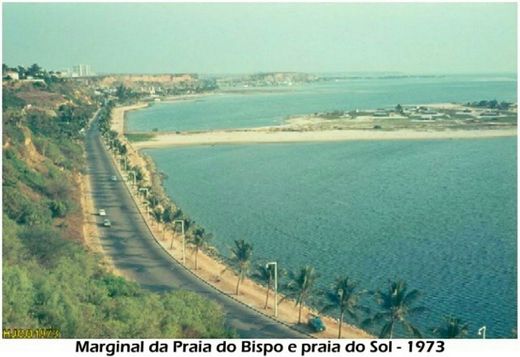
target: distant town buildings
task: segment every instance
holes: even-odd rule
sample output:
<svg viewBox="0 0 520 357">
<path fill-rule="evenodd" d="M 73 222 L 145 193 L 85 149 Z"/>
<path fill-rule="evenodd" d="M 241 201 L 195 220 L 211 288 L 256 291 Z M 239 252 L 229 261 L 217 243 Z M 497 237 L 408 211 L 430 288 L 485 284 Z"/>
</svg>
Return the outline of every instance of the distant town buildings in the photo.
<svg viewBox="0 0 520 357">
<path fill-rule="evenodd" d="M 96 76 L 90 65 L 84 64 L 79 64 L 72 67 L 72 71 L 70 68 L 56 71 L 57 70 L 52 70 L 48 71 L 43 69 L 37 64 L 35 64 L 28 66 L 19 65 L 15 67 L 10 67 L 6 64 L 3 64 L 2 69 L 2 79 L 4 80 L 40 83 L 45 84 L 46 82 L 62 78 L 79 78 Z"/>
<path fill-rule="evenodd" d="M 95 74 L 94 73 L 91 66 L 86 64 L 79 64 L 72 67 L 71 77 L 83 77 L 92 76 Z"/>
</svg>

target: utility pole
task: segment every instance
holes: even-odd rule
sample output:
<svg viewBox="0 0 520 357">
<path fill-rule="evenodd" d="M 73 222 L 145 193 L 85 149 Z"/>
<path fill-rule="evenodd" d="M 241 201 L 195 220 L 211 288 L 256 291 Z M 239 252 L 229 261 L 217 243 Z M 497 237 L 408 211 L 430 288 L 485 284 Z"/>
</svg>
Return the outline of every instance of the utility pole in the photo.
<svg viewBox="0 0 520 357">
<path fill-rule="evenodd" d="M 478 335 L 483 337 L 482 338 L 482 339 L 486 339 L 486 329 L 487 329 L 485 325 L 481 327 L 478 331 Z"/>
<path fill-rule="evenodd" d="M 278 315 L 278 311 L 277 290 L 278 286 L 277 279 L 277 262 L 268 262 L 265 267 L 269 269 L 272 266 L 274 270 L 274 316 L 277 317 Z M 269 270 L 269 274 L 271 273 Z"/>
<path fill-rule="evenodd" d="M 144 193 L 145 200 L 147 198 L 149 191 L 149 189 L 145 187 L 141 188 L 139 188 L 140 193 L 141 192 L 145 192 Z"/>
<path fill-rule="evenodd" d="M 132 170 L 128 172 L 130 173 L 128 174 L 132 174 L 133 176 L 133 184 L 135 188 L 136 186 L 136 172 Z"/>
<path fill-rule="evenodd" d="M 182 243 L 182 261 L 185 266 L 185 246 L 186 244 L 185 239 L 185 235 L 184 220 L 173 220 L 174 228 L 177 223 L 180 223 L 181 225 Z M 173 246 L 173 236 L 172 238 L 171 246 L 170 248 L 174 247 Z"/>
</svg>

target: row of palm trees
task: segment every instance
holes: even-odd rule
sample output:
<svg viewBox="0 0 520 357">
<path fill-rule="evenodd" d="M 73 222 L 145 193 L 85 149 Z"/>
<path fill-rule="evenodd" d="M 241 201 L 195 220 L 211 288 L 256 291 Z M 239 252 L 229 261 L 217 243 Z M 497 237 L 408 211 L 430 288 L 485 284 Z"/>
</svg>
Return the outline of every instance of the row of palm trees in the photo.
<svg viewBox="0 0 520 357">
<path fill-rule="evenodd" d="M 396 328 L 402 334 L 415 337 L 422 337 L 422 333 L 411 323 L 410 319 L 426 310 L 423 306 L 414 306 L 420 295 L 418 290 L 409 290 L 405 282 L 401 280 L 390 283 L 386 290 L 379 290 L 372 292 L 360 288 L 358 282 L 347 276 L 338 278 L 333 286 L 328 291 L 316 291 L 316 283 L 319 277 L 313 266 L 306 266 L 295 272 L 286 272 L 282 269 L 277 270 L 280 277 L 287 275 L 289 279 L 287 283 L 282 285 L 285 296 L 277 302 L 279 304 L 287 299 L 293 299 L 298 307 L 298 323 L 301 324 L 303 307 L 314 297 L 324 297 L 325 302 L 321 309 L 321 313 L 329 313 L 335 309 L 338 314 L 338 338 L 341 338 L 343 324 L 346 318 L 353 322 L 359 322 L 361 315 L 368 316 L 372 310 L 363 304 L 363 295 L 370 295 L 374 297 L 375 303 L 379 310 L 371 316 L 361 321 L 363 327 L 370 329 L 377 325 L 381 326 L 378 336 L 382 338 L 393 338 L 396 334 Z M 198 261 L 199 251 L 207 249 L 213 236 L 200 227 L 194 224 L 180 209 L 160 198 L 152 192 L 150 187 L 145 187 L 150 190 L 146 200 L 150 208 L 152 217 L 158 224 L 163 223 L 164 234 L 167 228 L 175 232 L 176 227 L 174 222 L 183 219 L 185 226 L 187 242 L 193 250 L 194 258 L 194 269 L 198 271 Z M 239 295 L 241 284 L 248 275 L 266 285 L 266 296 L 264 310 L 268 307 L 270 293 L 274 288 L 274 271 L 271 265 L 260 264 L 255 267 L 255 271 L 250 275 L 253 253 L 253 245 L 243 240 L 236 240 L 231 250 L 231 262 L 237 273 L 237 281 L 234 294 Z M 443 325 L 432 329 L 432 333 L 439 338 L 461 338 L 467 335 L 468 327 L 459 319 L 452 316 L 446 316 Z M 141 172 L 138 167 L 129 167 L 135 172 Z M 138 184 L 142 179 L 142 175 L 138 175 Z"/>
<path fill-rule="evenodd" d="M 419 338 L 423 335 L 417 327 L 409 320 L 427 310 L 424 306 L 416 306 L 421 294 L 418 290 L 409 288 L 403 280 L 391 281 L 385 289 L 374 291 L 365 290 L 360 288 L 358 282 L 348 276 L 339 277 L 330 289 L 323 291 L 316 290 L 316 283 L 319 277 L 314 267 L 307 265 L 296 271 L 287 273 L 281 269 L 277 270 L 280 277 L 288 275 L 289 281 L 282 285 L 285 296 L 277 302 L 278 304 L 287 299 L 293 299 L 298 307 L 298 323 L 302 324 L 302 310 L 313 296 L 324 297 L 325 302 L 319 311 L 323 314 L 336 310 L 338 315 L 338 338 L 341 338 L 343 324 L 346 318 L 354 323 L 360 321 L 360 316 L 370 316 L 361 321 L 361 326 L 369 329 L 380 325 L 379 338 L 392 338 L 399 334 Z M 238 295 L 240 284 L 249 273 L 252 258 L 253 246 L 243 240 L 236 240 L 231 251 L 231 262 L 237 272 L 236 294 Z M 441 325 L 430 330 L 433 335 L 440 338 L 462 338 L 468 335 L 468 326 L 458 318 L 447 315 Z M 264 310 L 268 307 L 269 293 L 273 289 L 274 271 L 271 265 L 259 264 L 251 276 L 265 284 L 266 288 L 266 296 Z M 371 315 L 371 309 L 363 304 L 365 295 L 373 296 L 374 300 L 372 304 L 378 309 Z"/>
<path fill-rule="evenodd" d="M 338 277 L 331 288 L 325 291 L 316 289 L 316 283 L 319 277 L 314 267 L 307 265 L 296 271 L 287 272 L 278 268 L 279 277 L 288 276 L 288 281 L 281 286 L 285 295 L 275 303 L 279 304 L 287 299 L 293 299 L 298 307 L 298 323 L 301 324 L 303 307 L 314 297 L 323 297 L 325 302 L 320 309 L 320 313 L 329 313 L 336 309 L 338 316 L 338 338 L 341 338 L 343 324 L 346 318 L 353 322 L 359 322 L 361 314 L 368 317 L 361 321 L 361 326 L 369 329 L 379 324 L 380 328 L 378 336 L 382 338 L 394 338 L 397 329 L 399 335 L 404 334 L 415 337 L 422 337 L 422 333 L 409 320 L 427 309 L 416 305 L 421 293 L 415 289 L 409 290 L 407 284 L 401 280 L 390 282 L 386 289 L 374 291 L 368 291 L 360 288 L 357 281 L 348 276 Z M 187 242 L 192 248 L 194 256 L 194 269 L 198 270 L 198 258 L 199 252 L 209 247 L 212 236 L 201 227 L 197 226 L 166 198 L 162 198 L 151 192 L 151 187 L 137 186 L 137 193 L 140 189 L 147 188 L 146 202 L 151 210 L 151 217 L 159 224 L 164 223 L 164 235 L 167 228 L 175 232 L 176 227 L 174 221 L 184 220 Z M 268 306 L 270 293 L 274 288 L 274 270 L 272 265 L 259 264 L 251 275 L 251 268 L 253 253 L 253 245 L 243 240 L 236 240 L 231 250 L 231 266 L 235 268 L 237 275 L 235 294 L 239 296 L 241 284 L 248 275 L 266 285 L 266 295 L 264 309 Z M 468 332 L 468 325 L 454 316 L 446 316 L 442 325 L 432 329 L 433 335 L 440 338 L 464 338 Z M 109 130 L 110 106 L 107 111 L 101 111 L 99 122 L 100 129 L 110 147 L 121 159 L 126 160 L 127 148 L 117 137 L 117 133 Z M 371 309 L 363 304 L 365 295 L 374 296 L 373 304 L 379 310 L 371 315 Z M 142 185 L 143 177 L 140 167 L 126 167 L 130 171 L 134 171 L 138 185 Z"/>
<path fill-rule="evenodd" d="M 179 220 L 183 220 L 185 229 L 188 232 L 187 237 L 188 244 L 193 248 L 195 257 L 195 269 L 198 270 L 198 257 L 199 251 L 207 248 L 212 237 L 212 234 L 207 234 L 203 228 L 195 225 L 189 218 L 185 216 L 181 210 L 171 203 L 167 197 L 162 197 L 153 192 L 151 187 L 144 184 L 144 177 L 143 170 L 138 166 L 128 165 L 128 147 L 120 140 L 117 131 L 110 130 L 111 112 L 114 106 L 114 102 L 107 102 L 101 108 L 98 113 L 98 127 L 109 148 L 120 162 L 127 172 L 132 172 L 135 180 L 137 193 L 146 191 L 145 202 L 151 210 L 150 214 L 155 222 L 159 224 L 163 222 L 163 239 L 168 229 L 175 233 L 177 228 L 175 222 Z"/>
</svg>

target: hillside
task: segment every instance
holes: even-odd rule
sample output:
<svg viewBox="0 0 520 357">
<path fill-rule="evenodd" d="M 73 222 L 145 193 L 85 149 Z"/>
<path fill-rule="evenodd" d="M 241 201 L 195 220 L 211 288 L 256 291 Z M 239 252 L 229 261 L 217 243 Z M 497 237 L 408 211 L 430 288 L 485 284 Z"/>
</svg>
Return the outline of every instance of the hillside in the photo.
<svg viewBox="0 0 520 357">
<path fill-rule="evenodd" d="M 165 96 L 206 92 L 217 89 L 216 81 L 209 79 L 202 79 L 194 74 L 112 74 L 89 79 L 92 85 L 102 92 L 110 91 L 114 92 L 117 87 L 123 87 L 127 90 L 135 93 L 152 95 L 157 96 Z"/>
<path fill-rule="evenodd" d="M 79 187 L 79 177 L 84 168 L 83 132 L 102 98 L 94 99 L 92 90 L 72 81 L 61 80 L 47 83 L 30 83 L 15 81 L 3 81 L 3 270 L 3 328 L 58 328 L 61 337 L 91 338 L 174 337 L 230 337 L 233 333 L 226 328 L 221 309 L 214 304 L 192 293 L 181 291 L 164 294 L 150 293 L 131 282 L 110 273 L 101 265 L 101 259 L 85 247 L 82 227 L 83 215 Z"/>
<path fill-rule="evenodd" d="M 153 74 L 147 75 L 135 74 L 121 75 L 110 75 L 99 77 L 99 85 L 104 86 L 112 86 L 116 84 L 122 84 L 128 87 L 131 87 L 135 85 L 152 84 L 157 84 L 174 86 L 183 83 L 193 83 L 198 80 L 197 76 L 189 74 Z"/>
<path fill-rule="evenodd" d="M 257 73 L 253 74 L 229 76 L 218 78 L 217 82 L 220 87 L 261 87 L 284 86 L 291 86 L 294 84 L 300 84 L 318 81 L 320 78 L 314 74 L 295 72 L 269 72 L 265 73 Z"/>
</svg>

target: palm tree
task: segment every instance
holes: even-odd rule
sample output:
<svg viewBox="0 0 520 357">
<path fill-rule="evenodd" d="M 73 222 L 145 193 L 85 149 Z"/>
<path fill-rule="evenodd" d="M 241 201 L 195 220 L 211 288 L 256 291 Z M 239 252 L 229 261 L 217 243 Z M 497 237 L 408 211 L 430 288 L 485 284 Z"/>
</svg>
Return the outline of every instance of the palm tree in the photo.
<svg viewBox="0 0 520 357">
<path fill-rule="evenodd" d="M 444 317 L 444 324 L 440 326 L 433 329 L 433 332 L 437 337 L 445 339 L 458 338 L 463 338 L 467 336 L 468 332 L 468 325 L 463 323 L 461 320 L 450 315 Z"/>
<path fill-rule="evenodd" d="M 138 184 L 142 182 L 144 180 L 144 176 L 143 171 L 140 167 L 137 166 L 133 168 L 136 173 L 136 179 Z"/>
<path fill-rule="evenodd" d="M 410 333 L 415 337 L 421 337 L 420 331 L 409 322 L 408 318 L 416 314 L 423 312 L 425 308 L 421 306 L 417 307 L 413 306 L 420 296 L 419 291 L 415 289 L 408 292 L 407 284 L 401 280 L 390 282 L 387 292 L 379 290 L 375 293 L 376 301 L 382 311 L 375 314 L 372 318 L 365 321 L 364 324 L 371 324 L 383 321 L 385 322 L 379 335 L 380 338 L 393 338 L 396 325 L 401 325 Z"/>
<path fill-rule="evenodd" d="M 148 201 L 150 208 L 154 209 L 155 208 L 160 204 L 160 198 L 154 193 L 149 193 L 148 196 Z M 152 187 L 146 187 L 150 192 L 151 188 Z"/>
<path fill-rule="evenodd" d="M 266 309 L 268 305 L 269 295 L 270 291 L 273 287 L 274 279 L 274 270 L 273 265 L 258 264 L 254 273 L 253 272 L 253 277 L 266 284 L 267 285 L 265 305 L 264 304 L 264 309 Z M 285 271 L 279 268 L 278 269 L 277 273 L 279 277 L 285 274 Z"/>
<path fill-rule="evenodd" d="M 172 223 L 174 219 L 175 209 L 174 207 L 170 205 L 165 208 L 162 215 L 162 219 L 163 223 L 167 226 Z M 163 239 L 165 238 L 166 230 L 166 226 L 165 229 L 163 231 Z"/>
<path fill-rule="evenodd" d="M 193 224 L 194 226 L 195 222 L 193 219 L 193 221 L 188 217 L 183 217 L 185 229 L 187 231 L 189 231 Z M 182 212 L 179 208 L 180 213 L 181 211 L 181 215 L 182 217 Z"/>
<path fill-rule="evenodd" d="M 190 238 L 189 241 L 194 247 L 195 251 L 195 270 L 199 269 L 198 268 L 198 254 L 200 249 L 202 249 L 207 246 L 209 242 L 212 238 L 212 234 L 206 234 L 204 229 L 202 228 L 196 228 Z"/>
<path fill-rule="evenodd" d="M 163 214 L 162 210 L 158 207 L 152 211 L 152 215 L 154 219 L 158 224 L 158 226 L 161 222 Z"/>
<path fill-rule="evenodd" d="M 253 246 L 243 240 L 234 240 L 235 246 L 231 251 L 233 260 L 238 270 L 238 279 L 236 287 L 236 295 L 239 295 L 239 287 L 241 282 L 247 274 L 249 270 L 251 261 Z"/>
<path fill-rule="evenodd" d="M 360 298 L 366 292 L 358 289 L 358 283 L 347 276 L 337 279 L 335 284 L 331 290 L 327 292 L 325 296 L 329 303 L 324 307 L 322 311 L 325 312 L 335 308 L 339 308 L 339 323 L 338 338 L 341 338 L 343 319 L 345 314 L 354 319 L 358 319 L 358 312 L 360 311 L 369 312 L 367 307 L 360 305 Z"/>
<path fill-rule="evenodd" d="M 127 145 L 121 144 L 119 148 L 119 153 L 121 156 L 125 156 L 128 152 L 128 150 L 126 146 Z"/>
<path fill-rule="evenodd" d="M 287 285 L 287 293 L 286 297 L 294 298 L 299 308 L 298 323 L 301 323 L 301 317 L 302 309 L 306 299 L 310 297 L 313 293 L 313 289 L 318 275 L 315 270 L 313 266 L 306 266 L 297 273 L 291 272 L 290 275 L 290 281 Z"/>
</svg>

